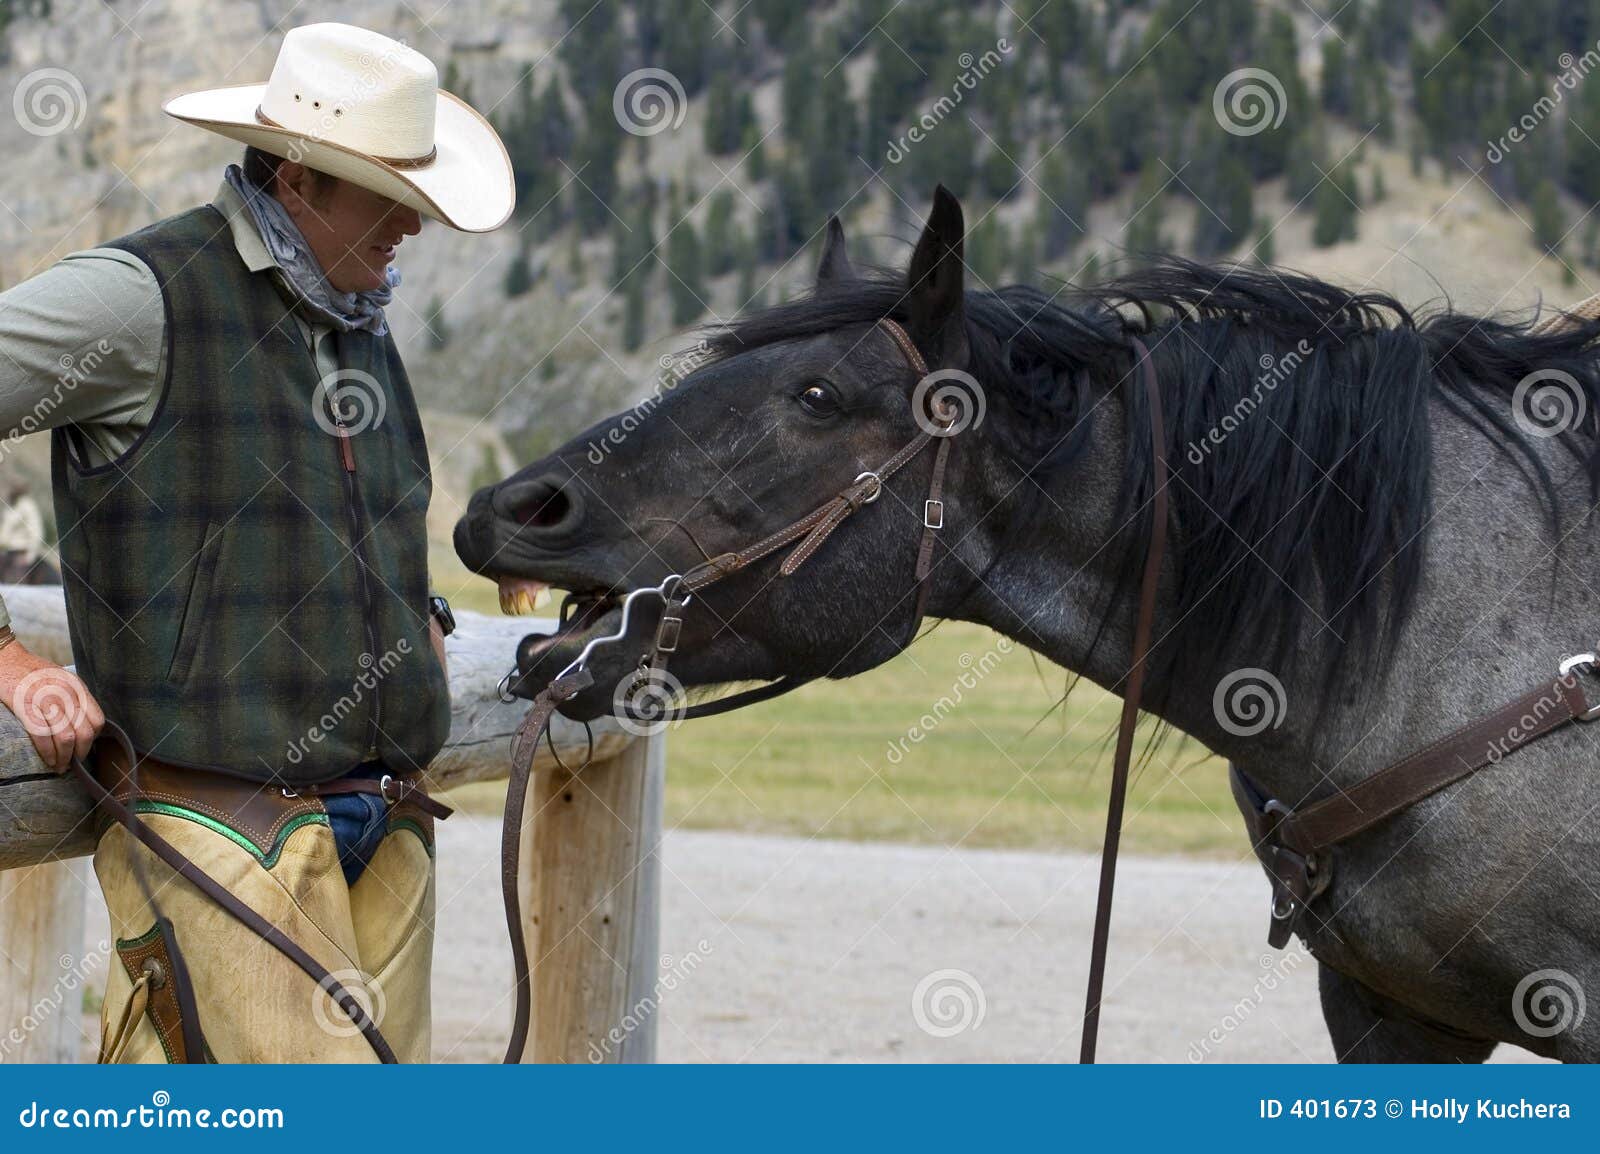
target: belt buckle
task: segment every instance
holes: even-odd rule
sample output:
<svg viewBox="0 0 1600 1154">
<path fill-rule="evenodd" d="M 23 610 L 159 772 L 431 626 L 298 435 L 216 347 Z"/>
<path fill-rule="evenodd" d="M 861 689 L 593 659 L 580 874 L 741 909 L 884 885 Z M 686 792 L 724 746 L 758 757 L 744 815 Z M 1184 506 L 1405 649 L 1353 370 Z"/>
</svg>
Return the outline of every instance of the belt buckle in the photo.
<svg viewBox="0 0 1600 1154">
<path fill-rule="evenodd" d="M 944 522 L 944 502 L 939 499 L 929 499 L 925 501 L 924 526 L 929 529 L 935 530 L 942 529 Z"/>
<path fill-rule="evenodd" d="M 401 797 L 391 797 L 389 793 L 390 787 L 396 784 L 392 775 L 386 773 L 379 779 L 379 794 L 382 799 L 391 805 L 397 804 Z"/>
</svg>

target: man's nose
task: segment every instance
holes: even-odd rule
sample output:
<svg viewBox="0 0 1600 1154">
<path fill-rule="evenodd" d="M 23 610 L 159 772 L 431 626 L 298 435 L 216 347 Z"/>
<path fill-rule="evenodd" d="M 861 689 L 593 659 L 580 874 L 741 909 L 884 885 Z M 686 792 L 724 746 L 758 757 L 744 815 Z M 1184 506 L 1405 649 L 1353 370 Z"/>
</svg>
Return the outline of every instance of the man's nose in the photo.
<svg viewBox="0 0 1600 1154">
<path fill-rule="evenodd" d="M 393 222 L 399 227 L 404 236 L 413 236 L 419 234 L 422 227 L 422 219 L 419 210 L 402 205 L 397 207 L 392 217 Z"/>
</svg>

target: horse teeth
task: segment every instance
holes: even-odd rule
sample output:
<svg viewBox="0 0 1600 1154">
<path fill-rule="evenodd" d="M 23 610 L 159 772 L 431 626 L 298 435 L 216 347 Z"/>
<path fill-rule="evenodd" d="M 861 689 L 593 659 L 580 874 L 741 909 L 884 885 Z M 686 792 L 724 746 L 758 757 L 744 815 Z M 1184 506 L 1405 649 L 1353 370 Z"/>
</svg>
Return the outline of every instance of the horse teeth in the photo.
<svg viewBox="0 0 1600 1154">
<path fill-rule="evenodd" d="M 552 595 L 546 583 L 531 580 L 520 579 L 503 581 L 497 589 L 502 614 L 513 616 L 533 615 L 551 603 Z"/>
</svg>

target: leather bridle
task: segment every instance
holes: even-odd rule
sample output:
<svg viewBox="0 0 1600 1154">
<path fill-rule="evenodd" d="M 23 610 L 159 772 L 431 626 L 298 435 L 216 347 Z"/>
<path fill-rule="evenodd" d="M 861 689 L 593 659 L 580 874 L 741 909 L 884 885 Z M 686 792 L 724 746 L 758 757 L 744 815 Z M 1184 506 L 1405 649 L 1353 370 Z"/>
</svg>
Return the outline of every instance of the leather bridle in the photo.
<svg viewBox="0 0 1600 1154">
<path fill-rule="evenodd" d="M 923 431 L 876 469 L 860 474 L 840 493 L 780 530 L 740 550 L 720 554 L 656 586 L 633 591 L 624 599 L 621 624 L 615 633 L 595 639 L 539 693 L 513 739 L 511 775 L 502 833 L 502 890 L 513 953 L 516 1010 L 505 1062 L 521 1061 L 531 1015 L 531 978 L 522 923 L 518 881 L 522 822 L 533 756 L 558 706 L 592 684 L 587 661 L 597 647 L 622 640 L 629 633 L 632 605 L 640 597 L 660 597 L 665 604 L 652 643 L 634 675 L 634 689 L 662 675 L 677 646 L 685 612 L 695 594 L 793 544 L 778 573 L 786 578 L 798 570 L 842 522 L 880 497 L 884 483 L 933 445 L 937 445 L 923 512 L 923 530 L 915 568 L 916 596 L 906 642 L 914 640 L 926 613 L 935 542 L 944 522 L 943 490 L 953 439 L 962 428 L 950 406 L 935 402 L 931 413 L 918 415 Z M 1145 559 L 1133 648 L 1115 754 L 1084 1023 L 1082 1061 L 1093 1062 L 1122 814 L 1154 613 L 1157 582 L 1165 544 L 1167 517 L 1165 436 L 1155 375 L 1146 346 L 1135 337 L 1136 369 L 1150 404 L 1154 470 L 1150 543 Z M 803 683 L 785 680 L 718 700 L 706 708 L 691 707 L 677 716 L 703 716 L 778 695 Z M 878 324 L 892 339 L 919 380 L 929 377 L 928 366 L 901 325 L 884 317 Z"/>
<path fill-rule="evenodd" d="M 513 952 L 516 1010 L 505 1062 L 520 1062 L 531 1016 L 531 978 L 522 925 L 518 879 L 523 812 L 534 753 L 558 706 L 592 684 L 588 660 L 598 648 L 620 642 L 629 635 L 634 604 L 643 599 L 660 599 L 664 604 L 651 644 L 634 673 L 628 696 L 654 680 L 659 681 L 677 648 L 685 614 L 696 594 L 792 545 L 779 568 L 780 577 L 792 576 L 845 520 L 878 500 L 887 482 L 933 445 L 934 459 L 923 509 L 922 533 L 914 571 L 915 598 L 904 644 L 913 642 L 926 615 L 936 539 L 945 522 L 943 495 L 953 439 L 963 430 L 955 405 L 932 397 L 929 412 L 917 414 L 920 432 L 875 469 L 860 473 L 836 495 L 780 529 L 740 549 L 715 555 L 681 574 L 670 575 L 659 585 L 633 590 L 623 599 L 620 625 L 616 632 L 589 640 L 579 655 L 538 694 L 512 741 L 512 765 L 502 832 L 502 891 Z M 674 712 L 674 718 L 694 718 L 728 711 L 796 689 L 806 680 L 784 677 L 768 685 Z M 928 366 L 911 338 L 897 322 L 884 317 L 877 326 L 890 337 L 919 381 L 929 377 Z M 501 683 L 503 688 L 518 671 L 514 668 Z"/>
</svg>

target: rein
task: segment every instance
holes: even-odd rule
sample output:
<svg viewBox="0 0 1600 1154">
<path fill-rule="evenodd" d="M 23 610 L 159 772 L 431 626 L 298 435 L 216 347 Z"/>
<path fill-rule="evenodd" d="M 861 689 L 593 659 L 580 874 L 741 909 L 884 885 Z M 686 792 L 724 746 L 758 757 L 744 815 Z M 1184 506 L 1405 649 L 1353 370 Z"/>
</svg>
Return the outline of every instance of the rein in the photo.
<svg viewBox="0 0 1600 1154">
<path fill-rule="evenodd" d="M 595 648 L 625 639 L 634 602 L 641 597 L 661 597 L 665 603 L 652 644 L 635 672 L 628 696 L 661 675 L 678 645 L 685 611 L 696 593 L 799 541 L 780 566 L 780 576 L 791 576 L 845 519 L 879 499 L 885 482 L 937 442 L 923 514 L 923 530 L 915 568 L 916 598 L 906 644 L 914 640 L 926 613 L 935 540 L 944 523 L 943 489 L 952 441 L 959 430 L 952 409 L 936 402 L 931 424 L 875 470 L 861 473 L 840 493 L 780 530 L 740 550 L 722 553 L 656 586 L 631 591 L 623 601 L 621 623 L 615 633 L 591 639 L 576 658 L 537 695 L 512 740 L 512 767 L 502 830 L 502 892 L 512 948 L 516 1007 L 505 1063 L 521 1062 L 531 1017 L 531 977 L 522 922 L 518 882 L 523 815 L 534 753 L 560 705 L 594 683 L 586 665 Z M 1083 1029 L 1082 1062 L 1094 1061 L 1117 858 L 1130 759 L 1153 623 L 1157 583 L 1165 546 L 1167 517 L 1165 437 L 1157 382 L 1147 347 L 1135 337 L 1136 368 L 1150 404 L 1153 457 L 1152 524 L 1115 754 Z M 706 716 L 779 695 L 805 683 L 787 678 L 686 711 L 682 716 Z M 886 317 L 877 324 L 892 338 L 919 379 L 928 376 L 927 364 L 903 327 Z M 502 682 L 502 690 L 518 671 L 514 668 Z"/>
<path fill-rule="evenodd" d="M 886 482 L 937 442 L 923 513 L 923 529 L 914 574 L 916 593 L 906 644 L 914 640 L 926 613 L 935 542 L 944 522 L 943 492 L 952 442 L 960 430 L 953 407 L 936 401 L 921 432 L 876 469 L 863 472 L 836 495 L 779 530 L 739 550 L 716 555 L 681 574 L 669 575 L 660 585 L 632 590 L 623 601 L 621 622 L 616 632 L 589 640 L 576 658 L 537 694 L 512 740 L 511 772 L 502 830 L 502 894 L 512 946 L 516 1007 L 505 1063 L 521 1062 L 531 1018 L 531 973 L 526 951 L 518 888 L 522 823 L 533 758 L 538 742 L 545 737 L 557 707 L 594 683 L 587 662 L 597 648 L 622 641 L 628 635 L 633 606 L 639 599 L 660 597 L 664 604 L 652 643 L 633 676 L 628 696 L 663 675 L 672 654 L 677 650 L 685 612 L 696 593 L 794 544 L 779 568 L 780 576 L 792 576 L 845 520 L 878 500 Z M 789 692 L 805 683 L 804 679 L 783 678 L 768 685 L 688 708 L 680 716 L 690 718 L 724 712 Z M 928 366 L 908 334 L 894 321 L 884 317 L 877 325 L 891 338 L 919 380 L 928 375 Z M 514 667 L 502 680 L 502 694 L 519 670 Z"/>
</svg>

